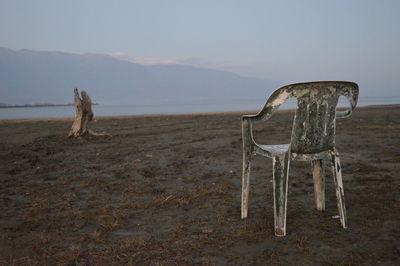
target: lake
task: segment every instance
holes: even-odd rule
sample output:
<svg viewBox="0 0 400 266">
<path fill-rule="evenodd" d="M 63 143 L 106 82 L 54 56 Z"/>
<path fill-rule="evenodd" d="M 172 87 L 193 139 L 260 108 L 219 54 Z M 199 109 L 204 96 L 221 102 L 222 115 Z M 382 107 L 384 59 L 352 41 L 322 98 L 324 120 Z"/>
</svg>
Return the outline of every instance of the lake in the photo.
<svg viewBox="0 0 400 266">
<path fill-rule="evenodd" d="M 227 102 L 194 104 L 172 104 L 150 105 L 93 105 L 93 111 L 96 116 L 110 116 L 133 115 L 156 114 L 178 114 L 193 113 L 216 112 L 234 111 L 257 110 L 261 109 L 265 102 L 263 98 L 262 100 L 240 100 Z M 0 108 L 0 119 L 38 118 L 72 118 L 75 114 L 73 106 L 50 106 L 48 107 L 29 107 L 7 108 Z M 400 95 L 393 97 L 359 97 L 358 106 L 379 105 L 400 104 Z M 293 109 L 297 106 L 295 99 L 291 99 L 282 105 L 280 109 Z M 348 106 L 344 99 L 340 98 L 339 106 Z"/>
</svg>

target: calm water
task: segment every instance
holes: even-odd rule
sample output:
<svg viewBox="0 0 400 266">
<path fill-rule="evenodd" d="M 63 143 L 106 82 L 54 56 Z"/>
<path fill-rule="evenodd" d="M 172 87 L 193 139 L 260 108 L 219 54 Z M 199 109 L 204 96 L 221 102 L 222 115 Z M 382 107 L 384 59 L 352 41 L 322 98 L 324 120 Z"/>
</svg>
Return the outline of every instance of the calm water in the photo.
<svg viewBox="0 0 400 266">
<path fill-rule="evenodd" d="M 95 116 L 109 116 L 132 115 L 155 114 L 175 114 L 192 113 L 215 112 L 233 111 L 254 110 L 259 110 L 263 105 L 266 100 L 247 100 L 245 101 L 238 101 L 204 104 L 174 104 L 152 105 L 121 106 L 99 105 L 93 106 L 93 109 Z M 33 118 L 63 118 L 74 117 L 74 106 L 56 106 L 54 107 L 32 107 L 10 108 L 0 108 L 0 119 Z M 400 96 L 394 97 L 360 97 L 359 99 L 358 106 L 393 104 L 400 104 Z M 282 105 L 280 109 L 294 109 L 296 105 L 295 99 L 291 99 Z M 338 106 L 348 106 L 342 98 Z"/>
</svg>

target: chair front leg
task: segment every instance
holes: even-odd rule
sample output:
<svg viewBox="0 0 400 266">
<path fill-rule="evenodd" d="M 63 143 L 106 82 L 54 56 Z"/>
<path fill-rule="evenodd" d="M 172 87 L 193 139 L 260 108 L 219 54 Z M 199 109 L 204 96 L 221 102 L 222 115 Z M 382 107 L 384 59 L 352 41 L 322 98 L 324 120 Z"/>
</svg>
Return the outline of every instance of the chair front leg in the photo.
<svg viewBox="0 0 400 266">
<path fill-rule="evenodd" d="M 343 228 L 346 228 L 346 223 L 347 219 L 346 212 L 344 194 L 342 177 L 341 172 L 340 158 L 339 158 L 338 154 L 333 154 L 331 155 L 332 165 L 332 170 L 335 187 L 336 191 L 337 201 L 339 213 L 341 224 Z"/>
<path fill-rule="evenodd" d="M 274 209 L 275 231 L 275 236 L 286 236 L 286 217 L 287 201 L 288 181 L 290 158 L 290 151 L 289 151 L 281 156 L 277 156 L 273 158 L 273 179 L 274 201 Z"/>
<path fill-rule="evenodd" d="M 323 161 L 324 160 L 320 159 L 318 160 L 314 160 L 311 162 L 312 166 L 313 176 L 314 186 L 315 198 L 316 206 L 317 210 L 322 211 L 326 210 L 325 209 L 325 178 L 323 168 Z"/>
<path fill-rule="evenodd" d="M 247 218 L 248 214 L 248 203 L 249 199 L 250 179 L 251 161 L 252 151 L 252 127 L 250 119 L 242 119 L 242 128 L 243 150 L 243 162 L 242 185 L 241 208 L 241 219 Z"/>
<path fill-rule="evenodd" d="M 251 155 L 249 151 L 244 150 L 243 155 L 243 166 L 242 183 L 242 187 L 241 208 L 241 217 L 242 219 L 247 218 L 248 214 L 248 206 L 249 196 L 250 180 L 251 160 Z"/>
</svg>

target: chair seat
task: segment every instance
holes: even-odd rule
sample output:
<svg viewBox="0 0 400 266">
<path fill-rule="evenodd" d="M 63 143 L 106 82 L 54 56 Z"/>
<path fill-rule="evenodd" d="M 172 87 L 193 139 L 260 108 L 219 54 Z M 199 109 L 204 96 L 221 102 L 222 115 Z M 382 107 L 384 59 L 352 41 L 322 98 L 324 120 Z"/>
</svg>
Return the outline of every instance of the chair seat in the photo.
<svg viewBox="0 0 400 266">
<path fill-rule="evenodd" d="M 281 144 L 277 145 L 257 145 L 270 156 L 273 157 L 281 155 L 285 153 L 289 150 L 290 146 L 290 144 Z M 263 153 L 262 155 L 264 155 Z"/>
</svg>

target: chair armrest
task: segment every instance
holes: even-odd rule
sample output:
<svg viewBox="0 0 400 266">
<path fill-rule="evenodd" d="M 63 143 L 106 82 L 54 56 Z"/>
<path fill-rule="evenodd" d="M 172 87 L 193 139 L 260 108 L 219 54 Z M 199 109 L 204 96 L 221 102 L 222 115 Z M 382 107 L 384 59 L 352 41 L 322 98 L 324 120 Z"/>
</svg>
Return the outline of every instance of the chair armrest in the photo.
<svg viewBox="0 0 400 266">
<path fill-rule="evenodd" d="M 242 116 L 242 120 L 248 120 L 252 122 L 255 121 L 259 120 L 261 117 L 257 114 L 253 115 L 244 115 Z"/>
<path fill-rule="evenodd" d="M 254 115 L 247 115 L 243 116 L 243 119 L 249 119 L 252 121 L 264 121 L 269 119 L 272 115 L 279 107 L 282 103 L 284 103 L 287 99 L 291 97 L 291 92 L 287 91 L 285 87 L 282 87 L 272 93 L 264 105 L 260 112 Z"/>
<path fill-rule="evenodd" d="M 243 147 L 245 152 L 250 153 L 254 152 L 254 146 L 258 146 L 257 145 L 253 137 L 252 128 L 252 122 L 263 121 L 268 120 L 272 115 L 276 109 L 278 109 L 281 104 L 291 97 L 291 93 L 285 88 L 287 87 L 282 87 L 271 94 L 264 106 L 260 112 L 254 115 L 246 115 L 242 116 L 242 127 Z"/>
<path fill-rule="evenodd" d="M 351 86 L 342 88 L 342 89 L 340 93 L 343 97 L 344 95 L 348 101 L 350 105 L 350 108 L 346 110 L 342 111 L 340 111 L 336 110 L 336 118 L 346 118 L 350 116 L 356 107 L 358 99 L 359 89 L 357 84 L 353 83 Z"/>
<path fill-rule="evenodd" d="M 252 127 L 252 122 L 255 121 L 256 117 L 256 115 L 246 115 L 242 117 L 242 132 L 243 148 L 244 152 L 249 154 L 253 152 L 253 145 L 255 142 L 253 138 Z"/>
<path fill-rule="evenodd" d="M 349 117 L 352 113 L 352 110 L 346 110 L 344 111 L 336 111 L 336 118 L 345 118 Z"/>
</svg>

